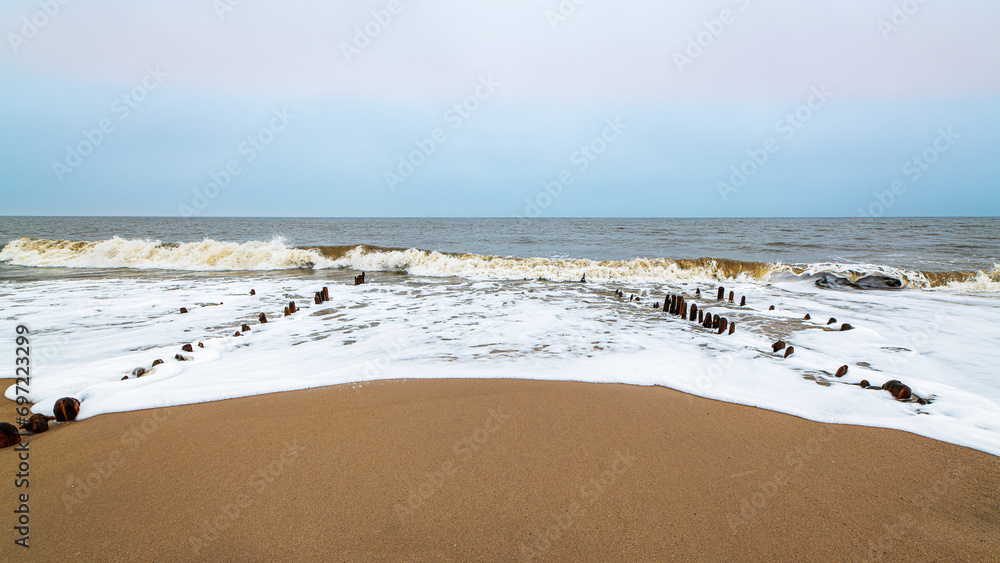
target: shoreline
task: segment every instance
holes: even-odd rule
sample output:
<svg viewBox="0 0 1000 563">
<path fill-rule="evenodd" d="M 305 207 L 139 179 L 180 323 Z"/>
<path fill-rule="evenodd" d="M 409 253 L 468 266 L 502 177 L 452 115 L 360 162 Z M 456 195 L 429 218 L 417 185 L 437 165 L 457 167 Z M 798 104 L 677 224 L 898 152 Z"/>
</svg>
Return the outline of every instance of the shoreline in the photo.
<svg viewBox="0 0 1000 563">
<path fill-rule="evenodd" d="M 512 560 L 663 559 L 980 560 L 999 554 L 1000 459 L 990 454 L 896 430 L 812 422 L 789 415 L 687 395 L 667 388 L 536 380 L 412 379 L 347 384 L 166 408 L 101 415 L 61 426 L 31 438 L 31 542 L 34 556 L 71 552 L 106 559 L 152 560 L 333 557 L 340 560 Z M 14 501 L 13 479 L 7 479 L 3 496 Z M 15 458 L 9 447 L 0 455 Z"/>
</svg>

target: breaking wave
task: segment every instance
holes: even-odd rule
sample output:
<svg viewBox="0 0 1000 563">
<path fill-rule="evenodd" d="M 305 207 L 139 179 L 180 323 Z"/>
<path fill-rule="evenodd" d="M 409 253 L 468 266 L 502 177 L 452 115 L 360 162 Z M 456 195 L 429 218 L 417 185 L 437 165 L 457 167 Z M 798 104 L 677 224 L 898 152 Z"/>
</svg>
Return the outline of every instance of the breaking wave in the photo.
<svg viewBox="0 0 1000 563">
<path fill-rule="evenodd" d="M 963 291 L 1000 292 L 1000 265 L 995 264 L 991 271 L 922 272 L 879 265 L 820 263 L 794 265 L 715 258 L 679 259 L 657 258 L 605 261 L 586 259 L 525 258 L 437 252 L 417 249 L 387 248 L 366 245 L 293 247 L 280 238 L 242 243 L 222 242 L 209 239 L 188 243 L 164 243 L 158 240 L 113 238 L 100 241 L 76 241 L 21 238 L 8 243 L 0 252 L 0 260 L 11 265 L 31 267 L 153 269 L 203 271 L 248 271 L 339 268 L 369 271 L 390 271 L 430 277 L 461 277 L 473 279 L 539 279 L 553 281 L 578 281 L 585 275 L 589 282 L 634 282 L 723 281 L 753 283 L 767 283 L 777 274 L 789 274 L 802 278 L 828 281 L 830 287 L 839 286 L 863 289 L 943 289 Z"/>
</svg>

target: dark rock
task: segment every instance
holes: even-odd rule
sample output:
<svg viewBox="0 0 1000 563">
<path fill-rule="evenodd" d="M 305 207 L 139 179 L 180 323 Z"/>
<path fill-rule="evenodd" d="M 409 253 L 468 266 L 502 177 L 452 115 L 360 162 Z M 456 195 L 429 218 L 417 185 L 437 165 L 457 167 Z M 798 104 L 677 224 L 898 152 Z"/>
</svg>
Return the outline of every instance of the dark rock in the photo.
<svg viewBox="0 0 1000 563">
<path fill-rule="evenodd" d="M 12 424 L 5 422 L 0 422 L 0 448 L 4 448 L 18 444 L 21 442 L 21 438 L 19 430 Z"/>
<path fill-rule="evenodd" d="M 902 401 L 910 399 L 912 395 L 911 389 L 909 387 L 897 380 L 890 380 L 882 385 L 882 389 L 887 391 L 897 400 Z"/>
<path fill-rule="evenodd" d="M 78 415 L 80 407 L 80 401 L 71 397 L 66 397 L 55 401 L 54 410 L 55 419 L 59 422 L 74 421 Z"/>
<path fill-rule="evenodd" d="M 48 417 L 44 415 L 35 413 L 31 415 L 25 423 L 21 425 L 21 429 L 26 429 L 35 434 L 41 433 L 47 431 L 49 427 L 48 421 L 55 418 L 53 417 Z"/>
</svg>

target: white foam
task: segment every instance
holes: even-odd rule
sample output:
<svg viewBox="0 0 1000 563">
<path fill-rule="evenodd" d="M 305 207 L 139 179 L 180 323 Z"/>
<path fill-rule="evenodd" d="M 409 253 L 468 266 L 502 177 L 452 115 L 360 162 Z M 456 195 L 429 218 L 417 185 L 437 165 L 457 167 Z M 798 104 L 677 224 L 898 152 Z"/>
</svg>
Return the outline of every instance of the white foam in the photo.
<svg viewBox="0 0 1000 563">
<path fill-rule="evenodd" d="M 1000 455 L 1000 385 L 995 376 L 1000 336 L 1000 302 L 996 295 L 917 291 L 871 292 L 822 290 L 806 280 L 731 284 L 737 296 L 747 295 L 746 310 L 713 300 L 701 301 L 704 311 L 723 314 L 738 323 L 734 336 L 720 336 L 652 309 L 652 302 L 667 290 L 694 294 L 694 282 L 648 283 L 626 289 L 651 295 L 639 304 L 613 298 L 610 285 L 520 281 L 381 277 L 370 269 L 367 285 L 276 278 L 118 279 L 9 282 L 0 287 L 0 304 L 7 315 L 0 322 L 0 338 L 11 348 L 16 323 L 31 327 L 32 379 L 30 394 L 36 412 L 51 413 L 54 401 L 66 395 L 80 398 L 82 419 L 102 413 L 207 401 L 316 386 L 394 378 L 503 377 L 662 385 L 711 398 L 770 409 L 820 421 L 896 428 Z M 885 392 L 858 388 L 862 378 L 876 385 L 898 378 L 931 404 L 898 403 Z M 786 360 L 771 353 L 770 344 L 779 337 L 796 347 L 796 353 Z M 157 357 L 166 361 L 146 377 L 121 381 L 136 366 L 148 367 Z M 185 363 L 171 359 L 186 342 L 203 342 Z M 331 302 L 314 306 L 311 295 L 323 285 L 330 287 Z M 856 326 L 851 332 L 826 330 L 829 316 Z M 294 298 L 302 311 L 289 317 L 280 317 L 281 308 Z M 232 335 L 246 321 L 253 329 L 241 338 Z M 851 369 L 841 380 L 831 376 L 844 363 Z M 256 324 L 259 311 L 269 314 L 270 323 Z M 714 296 L 714 286 L 701 285 L 706 297 Z M 455 265 L 448 256 L 429 259 Z"/>
</svg>

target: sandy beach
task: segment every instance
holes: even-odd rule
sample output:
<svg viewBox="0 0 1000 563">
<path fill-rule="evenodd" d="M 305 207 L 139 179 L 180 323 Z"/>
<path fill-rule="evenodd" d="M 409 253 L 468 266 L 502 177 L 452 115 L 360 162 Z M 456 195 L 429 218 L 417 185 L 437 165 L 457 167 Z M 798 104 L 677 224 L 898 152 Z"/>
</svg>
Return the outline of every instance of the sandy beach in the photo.
<svg viewBox="0 0 1000 563">
<path fill-rule="evenodd" d="M 106 415 L 59 426 L 30 440 L 30 553 L 13 545 L 10 531 L 2 551 L 9 560 L 48 560 L 68 555 L 97 560 L 383 560 L 406 561 L 467 560 L 889 560 L 991 560 L 1000 552 L 1000 458 L 894 430 L 820 424 L 768 411 L 698 398 L 660 387 L 511 380 L 405 380 L 338 386 L 171 408 Z M 3 497 L 12 505 L 16 495 L 12 479 L 5 479 Z M 17 455 L 10 447 L 0 452 L 10 469 Z"/>
</svg>

